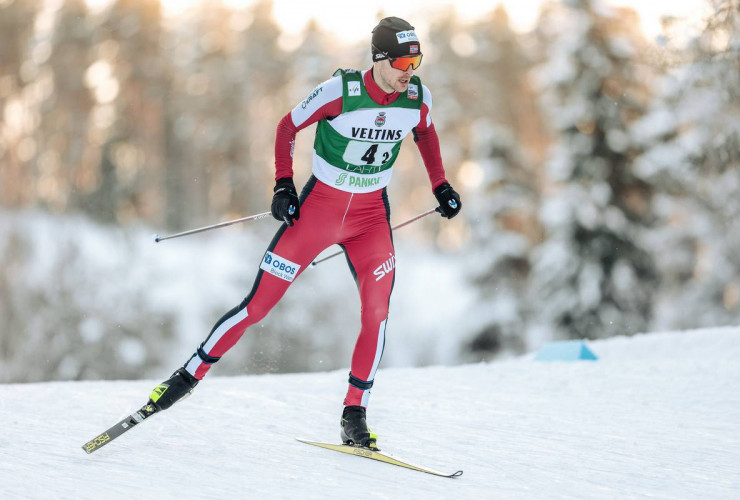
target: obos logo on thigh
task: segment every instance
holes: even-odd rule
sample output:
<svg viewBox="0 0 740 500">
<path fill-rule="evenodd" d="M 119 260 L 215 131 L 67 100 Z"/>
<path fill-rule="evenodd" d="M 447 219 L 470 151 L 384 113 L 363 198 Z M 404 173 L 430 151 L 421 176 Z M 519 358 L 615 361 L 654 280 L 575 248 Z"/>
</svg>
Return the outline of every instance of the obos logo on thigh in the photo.
<svg viewBox="0 0 740 500">
<path fill-rule="evenodd" d="M 282 257 L 272 252 L 267 251 L 260 266 L 261 269 L 281 279 L 292 282 L 296 276 L 301 266 Z"/>
</svg>

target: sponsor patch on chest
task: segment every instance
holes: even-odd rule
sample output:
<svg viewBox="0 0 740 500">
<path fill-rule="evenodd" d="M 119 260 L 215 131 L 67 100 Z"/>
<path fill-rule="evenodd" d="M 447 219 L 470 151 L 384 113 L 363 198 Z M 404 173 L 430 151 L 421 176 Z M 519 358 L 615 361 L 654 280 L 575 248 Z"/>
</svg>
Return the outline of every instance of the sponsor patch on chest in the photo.
<svg viewBox="0 0 740 500">
<path fill-rule="evenodd" d="M 356 81 L 349 81 L 351 82 L 347 82 L 347 88 L 348 96 L 360 96 L 361 94 L 361 89 L 360 82 Z"/>
<path fill-rule="evenodd" d="M 282 257 L 270 251 L 267 251 L 264 256 L 259 268 L 281 279 L 291 282 L 295 279 L 301 266 Z"/>
<path fill-rule="evenodd" d="M 418 100 L 418 85 L 409 83 L 407 93 L 407 97 L 410 99 Z"/>
</svg>

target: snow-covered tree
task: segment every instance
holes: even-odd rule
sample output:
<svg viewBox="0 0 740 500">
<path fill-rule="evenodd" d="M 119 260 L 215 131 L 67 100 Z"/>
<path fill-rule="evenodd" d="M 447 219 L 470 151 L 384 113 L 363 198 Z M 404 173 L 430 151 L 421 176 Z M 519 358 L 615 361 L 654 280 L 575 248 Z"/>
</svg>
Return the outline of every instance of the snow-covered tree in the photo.
<svg viewBox="0 0 740 500">
<path fill-rule="evenodd" d="M 152 298 L 152 275 L 153 267 L 142 265 L 140 238 L 134 239 L 122 230 L 92 224 L 82 217 L 0 212 L 0 300 L 0 382 L 23 382 L 53 380 L 134 379 L 153 373 L 168 356 L 174 336 L 175 313 L 163 310 Z"/>
<path fill-rule="evenodd" d="M 465 80 L 471 91 L 461 93 L 471 117 L 465 139 L 469 145 L 469 160 L 463 163 L 457 176 L 466 192 L 464 216 L 469 225 L 470 239 L 465 253 L 471 265 L 466 267 L 467 274 L 479 293 L 478 300 L 471 304 L 471 319 L 465 350 L 470 359 L 487 359 L 503 351 L 523 351 L 526 343 L 522 335 L 526 321 L 526 285 L 530 272 L 529 252 L 539 236 L 536 214 L 538 199 L 538 176 L 533 165 L 542 144 L 543 127 L 535 104 L 534 93 L 527 76 L 533 62 L 522 46 L 524 38 L 511 30 L 505 10 L 500 8 L 453 38 L 453 46 L 462 60 L 461 71 L 466 71 Z"/>
<path fill-rule="evenodd" d="M 669 26 L 661 56 L 671 64 L 655 86 L 656 95 L 649 113 L 632 128 L 632 135 L 645 151 L 637 160 L 637 171 L 657 187 L 656 206 L 661 223 L 652 234 L 651 243 L 658 260 L 663 281 L 656 323 L 657 328 L 683 328 L 737 323 L 740 318 L 740 285 L 737 278 L 740 273 L 740 203 L 737 194 L 740 189 L 740 34 L 740 0 L 712 0 L 713 11 L 696 37 L 685 39 L 685 24 L 678 21 Z"/>
<path fill-rule="evenodd" d="M 161 49 L 162 29 L 162 17 L 160 4 L 141 0 L 116 0 L 97 16 L 90 15 L 83 22 L 95 28 L 91 36 L 95 44 L 94 54 L 83 71 L 78 70 L 96 99 L 89 118 L 89 132 L 88 147 L 94 145 L 87 158 L 77 166 L 78 177 L 74 207 L 104 222 L 126 222 L 153 217 L 162 210 L 161 179 L 164 175 L 165 156 L 163 146 L 164 138 L 162 118 L 168 97 L 169 58 L 164 57 Z"/>
<path fill-rule="evenodd" d="M 542 335 L 572 338 L 594 338 L 645 331 L 650 320 L 657 275 L 652 258 L 641 242 L 641 234 L 650 222 L 651 187 L 635 175 L 632 156 L 634 147 L 630 140 L 629 125 L 643 113 L 644 77 L 635 61 L 641 49 L 641 38 L 635 31 L 635 15 L 624 11 L 608 9 L 597 0 L 569 0 L 560 5 L 551 5 L 539 22 L 538 30 L 546 44 L 546 60 L 537 73 L 541 88 L 541 100 L 556 138 L 547 162 L 547 180 L 540 217 L 545 230 L 544 242 L 536 249 L 531 286 L 534 326 Z"/>
</svg>

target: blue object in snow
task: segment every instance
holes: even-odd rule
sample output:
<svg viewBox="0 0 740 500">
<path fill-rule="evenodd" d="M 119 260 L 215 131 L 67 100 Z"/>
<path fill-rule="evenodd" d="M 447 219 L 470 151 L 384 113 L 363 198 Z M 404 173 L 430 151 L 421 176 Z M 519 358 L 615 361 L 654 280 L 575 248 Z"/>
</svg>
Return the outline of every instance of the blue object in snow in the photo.
<svg viewBox="0 0 740 500">
<path fill-rule="evenodd" d="M 573 340 L 569 341 L 561 341 L 548 343 L 541 347 L 535 358 L 536 361 L 574 361 L 585 360 L 594 361 L 598 359 L 596 355 L 591 351 L 584 341 L 580 340 Z"/>
</svg>

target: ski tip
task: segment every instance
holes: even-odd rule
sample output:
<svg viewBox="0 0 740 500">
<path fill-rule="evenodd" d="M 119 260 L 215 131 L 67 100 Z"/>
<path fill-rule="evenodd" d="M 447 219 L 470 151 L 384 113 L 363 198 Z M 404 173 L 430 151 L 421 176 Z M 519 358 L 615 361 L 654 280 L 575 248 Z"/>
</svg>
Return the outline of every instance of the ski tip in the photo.
<svg viewBox="0 0 740 500">
<path fill-rule="evenodd" d="M 324 446 L 329 443 L 324 443 L 312 440 L 301 438 L 296 437 L 295 439 L 299 442 L 307 444 L 321 447 Z"/>
<path fill-rule="evenodd" d="M 404 461 L 384 452 L 364 447 L 345 444 L 336 444 L 319 442 L 296 437 L 295 439 L 300 442 L 315 446 L 348 454 L 376 460 L 409 469 L 427 473 L 438 476 L 448 478 L 455 478 L 462 475 L 464 471 L 460 470 L 452 473 L 443 472 L 419 465 L 415 465 Z"/>
</svg>

